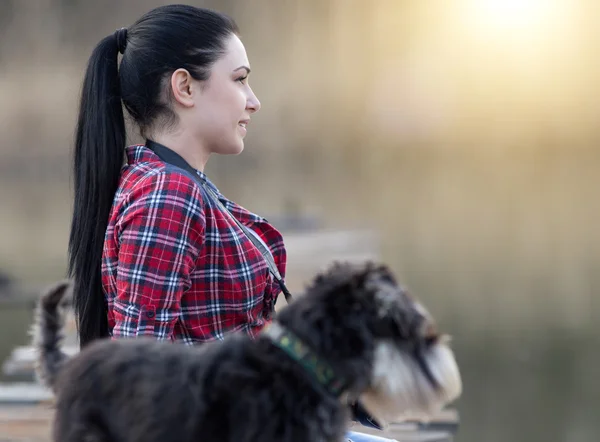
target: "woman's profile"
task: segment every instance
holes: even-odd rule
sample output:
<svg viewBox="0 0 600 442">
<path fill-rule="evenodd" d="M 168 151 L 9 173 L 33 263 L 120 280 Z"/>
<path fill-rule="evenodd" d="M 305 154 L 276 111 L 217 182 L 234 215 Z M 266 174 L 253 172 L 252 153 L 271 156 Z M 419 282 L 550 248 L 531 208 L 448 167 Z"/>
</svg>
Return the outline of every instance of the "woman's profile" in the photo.
<svg viewBox="0 0 600 442">
<path fill-rule="evenodd" d="M 226 198 L 203 172 L 211 155 L 234 155 L 243 152 L 246 132 L 251 129 L 251 118 L 262 106 L 249 85 L 251 66 L 236 23 L 229 17 L 215 11 L 183 5 L 167 5 L 149 11 L 129 27 L 120 29 L 101 40 L 91 55 L 83 83 L 74 150 L 74 205 L 69 242 L 69 274 L 74 282 L 74 308 L 81 347 L 101 338 L 115 339 L 146 336 L 192 345 L 222 338 L 230 333 L 246 333 L 254 337 L 269 321 L 281 288 L 251 236 L 265 245 L 281 277 L 285 277 L 286 253 L 282 234 L 263 217 Z M 127 147 L 124 108 L 146 142 Z M 158 153 L 165 150 L 183 159 L 193 169 L 194 177 L 165 161 Z M 353 440 L 382 440 L 367 435 L 351 435 Z"/>
</svg>

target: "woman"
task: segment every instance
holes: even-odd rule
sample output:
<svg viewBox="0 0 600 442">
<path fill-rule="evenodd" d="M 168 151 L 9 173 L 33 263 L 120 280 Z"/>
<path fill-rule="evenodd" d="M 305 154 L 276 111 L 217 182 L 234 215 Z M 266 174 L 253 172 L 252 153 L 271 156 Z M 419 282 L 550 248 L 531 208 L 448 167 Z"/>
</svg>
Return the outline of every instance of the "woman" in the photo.
<svg viewBox="0 0 600 442">
<path fill-rule="evenodd" d="M 285 275 L 286 254 L 281 234 L 265 219 L 226 199 L 202 172 L 211 154 L 239 154 L 244 149 L 244 138 L 252 115 L 261 107 L 249 84 L 250 65 L 235 22 L 222 14 L 190 6 L 172 5 L 152 9 L 128 29 L 122 29 L 103 39 L 91 55 L 83 85 L 74 153 L 75 198 L 69 245 L 69 273 L 75 284 L 74 304 L 81 347 L 96 339 L 148 336 L 192 345 L 221 338 L 231 332 L 243 332 L 255 337 L 271 316 L 280 290 L 259 250 L 236 222 L 240 222 L 265 243 L 281 276 Z M 127 147 L 122 103 L 147 143 Z M 197 178 L 169 165 L 156 153 L 162 149 L 177 154 L 195 170 Z"/>
</svg>

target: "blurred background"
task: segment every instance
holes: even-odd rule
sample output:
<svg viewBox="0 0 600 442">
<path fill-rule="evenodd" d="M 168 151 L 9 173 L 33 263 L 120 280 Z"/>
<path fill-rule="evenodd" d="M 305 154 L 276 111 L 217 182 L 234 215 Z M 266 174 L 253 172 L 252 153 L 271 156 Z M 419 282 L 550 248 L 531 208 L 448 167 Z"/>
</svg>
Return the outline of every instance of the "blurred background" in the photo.
<svg viewBox="0 0 600 442">
<path fill-rule="evenodd" d="M 186 2 L 230 13 L 239 24 L 253 70 L 250 82 L 263 107 L 253 119 L 242 156 L 212 158 L 206 171 L 225 195 L 269 219 L 291 237 L 290 263 L 300 269 L 308 253 L 303 240 L 313 232 L 350 232 L 342 241 L 348 254 L 358 238 L 369 238 L 365 247 L 393 267 L 403 282 L 425 302 L 444 330 L 452 334 L 464 381 L 464 396 L 455 404 L 462 419 L 457 441 L 515 442 L 592 441 L 600 438 L 600 387 L 594 376 L 600 363 L 600 241 L 598 192 L 600 164 L 600 61 L 600 4 L 595 0 L 218 0 Z M 17 345 L 27 345 L 31 311 L 29 300 L 38 289 L 64 277 L 72 192 L 70 164 L 78 96 L 87 58 L 98 41 L 118 28 L 132 24 L 141 14 L 166 0 L 0 0 L 0 274 L 0 364 Z M 290 272 L 297 291 L 309 276 Z"/>
</svg>

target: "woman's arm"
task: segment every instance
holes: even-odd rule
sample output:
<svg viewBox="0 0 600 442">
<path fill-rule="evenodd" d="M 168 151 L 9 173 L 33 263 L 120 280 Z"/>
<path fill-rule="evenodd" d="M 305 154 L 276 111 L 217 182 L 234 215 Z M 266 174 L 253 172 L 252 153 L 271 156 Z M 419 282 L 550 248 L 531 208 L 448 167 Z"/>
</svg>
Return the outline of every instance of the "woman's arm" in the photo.
<svg viewBox="0 0 600 442">
<path fill-rule="evenodd" d="M 287 254 L 283 238 L 280 232 L 272 226 L 265 223 L 252 226 L 269 248 L 281 277 L 285 280 L 287 261 Z M 264 308 L 263 312 L 266 318 L 270 319 L 274 311 L 274 307 L 278 297 L 282 290 L 278 282 L 273 277 L 271 284 L 269 284 L 265 291 Z"/>
<path fill-rule="evenodd" d="M 117 279 L 117 292 L 114 302 L 114 319 L 113 338 L 144 336 L 151 336 L 161 340 L 173 338 L 173 330 L 181 311 L 180 301 L 183 293 L 191 287 L 191 277 L 204 240 L 205 221 L 201 194 L 197 185 L 188 176 L 167 170 L 148 177 L 132 192 L 118 224 L 119 244 Z"/>
</svg>

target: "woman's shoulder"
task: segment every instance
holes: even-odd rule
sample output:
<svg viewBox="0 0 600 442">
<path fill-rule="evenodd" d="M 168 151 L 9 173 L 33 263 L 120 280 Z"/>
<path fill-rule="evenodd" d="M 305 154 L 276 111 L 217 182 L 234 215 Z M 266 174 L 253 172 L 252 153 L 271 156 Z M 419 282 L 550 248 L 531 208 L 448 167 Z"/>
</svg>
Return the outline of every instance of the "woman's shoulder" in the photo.
<svg viewBox="0 0 600 442">
<path fill-rule="evenodd" d="M 150 161 L 129 162 L 123 169 L 118 190 L 115 197 L 114 208 L 119 217 L 125 216 L 129 213 L 140 213 L 147 210 L 168 210 L 173 213 L 179 213 L 181 217 L 192 217 L 202 221 L 205 216 L 205 200 L 199 186 L 187 172 L 160 161 Z"/>
<path fill-rule="evenodd" d="M 166 238 L 184 239 L 193 245 L 196 255 L 203 241 L 206 224 L 205 210 L 202 195 L 193 178 L 181 171 L 159 162 L 138 163 L 126 165 L 122 174 L 121 183 L 113 205 L 112 215 L 109 221 L 120 239 L 126 230 L 129 239 L 143 237 L 146 244 L 153 242 L 163 244 Z"/>
<path fill-rule="evenodd" d="M 163 162 L 156 155 L 146 155 L 142 149 L 147 150 L 142 146 L 130 146 L 128 149 L 128 162 L 124 168 L 122 173 L 121 184 L 121 190 L 129 194 L 134 193 L 138 194 L 157 193 L 171 193 L 189 195 L 197 199 L 202 197 L 198 184 L 192 176 L 187 172 L 179 168 Z"/>
</svg>

